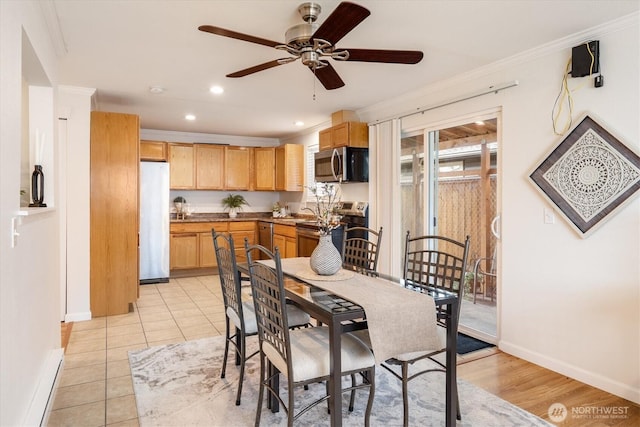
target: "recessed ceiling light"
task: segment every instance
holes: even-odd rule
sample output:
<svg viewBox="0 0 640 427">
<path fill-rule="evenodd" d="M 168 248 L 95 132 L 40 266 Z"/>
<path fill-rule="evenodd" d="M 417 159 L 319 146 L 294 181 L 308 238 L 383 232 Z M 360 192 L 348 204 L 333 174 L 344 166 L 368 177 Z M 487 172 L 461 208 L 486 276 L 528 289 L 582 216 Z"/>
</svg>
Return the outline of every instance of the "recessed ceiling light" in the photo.
<svg viewBox="0 0 640 427">
<path fill-rule="evenodd" d="M 223 88 L 220 86 L 213 86 L 210 88 L 210 92 L 217 95 L 221 94 L 224 92 L 224 88 Z"/>
<path fill-rule="evenodd" d="M 294 125 L 299 127 L 304 126 L 304 122 L 300 121 L 296 121 L 295 120 Z"/>
<path fill-rule="evenodd" d="M 157 86 L 151 86 L 149 89 L 149 91 L 153 94 L 160 94 L 164 92 L 164 88 Z"/>
<path fill-rule="evenodd" d="M 481 125 L 481 126 L 485 125 L 485 122 L 481 120 L 477 120 L 479 121 L 475 121 L 476 126 L 477 125 Z"/>
<path fill-rule="evenodd" d="M 194 121 L 196 118 L 196 116 L 192 114 L 187 114 L 186 116 L 185 114 L 185 119 L 190 121 Z"/>
</svg>

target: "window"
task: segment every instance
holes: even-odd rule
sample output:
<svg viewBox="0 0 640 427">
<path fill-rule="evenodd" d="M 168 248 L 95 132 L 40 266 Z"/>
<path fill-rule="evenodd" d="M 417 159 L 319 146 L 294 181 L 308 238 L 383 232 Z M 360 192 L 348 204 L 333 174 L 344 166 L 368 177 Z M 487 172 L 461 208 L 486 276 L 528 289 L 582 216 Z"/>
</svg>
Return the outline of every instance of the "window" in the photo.
<svg viewBox="0 0 640 427">
<path fill-rule="evenodd" d="M 307 187 L 311 186 L 315 184 L 314 154 L 319 151 L 319 143 L 315 143 L 307 145 L 306 150 L 306 173 L 305 182 Z M 305 187 L 305 195 L 306 201 L 311 202 L 315 202 L 316 200 L 314 195 Z"/>
</svg>

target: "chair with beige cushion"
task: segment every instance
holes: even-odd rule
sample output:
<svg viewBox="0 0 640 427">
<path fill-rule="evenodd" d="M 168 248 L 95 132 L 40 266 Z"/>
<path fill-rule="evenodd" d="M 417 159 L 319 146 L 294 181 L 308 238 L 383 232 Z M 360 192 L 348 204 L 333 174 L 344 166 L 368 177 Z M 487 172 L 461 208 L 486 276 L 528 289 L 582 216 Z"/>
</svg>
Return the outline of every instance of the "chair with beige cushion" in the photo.
<svg viewBox="0 0 640 427">
<path fill-rule="evenodd" d="M 418 292 L 423 292 L 430 288 L 440 289 L 456 293 L 458 297 L 458 309 L 461 300 L 464 286 L 463 280 L 466 271 L 469 248 L 469 235 L 463 243 L 443 236 L 424 236 L 412 238 L 407 231 L 405 243 L 404 265 L 403 278 L 402 282 L 405 287 Z M 437 331 L 441 345 L 436 348 L 398 355 L 385 361 L 381 366 L 386 369 L 402 382 L 403 406 L 403 425 L 408 427 L 409 419 L 408 384 L 411 380 L 428 372 L 445 372 L 446 364 L 433 357 L 446 352 L 446 329 L 448 320 L 445 312 L 437 312 Z M 368 334 L 366 330 L 354 333 L 364 342 L 370 346 Z M 440 366 L 436 367 L 432 362 L 419 367 L 414 364 L 428 358 Z M 459 402 L 457 398 L 457 417 L 461 420 Z M 458 316 L 455 320 L 457 326 L 459 318 L 459 309 Z"/>
<path fill-rule="evenodd" d="M 218 233 L 213 229 L 212 232 L 215 252 L 218 265 L 219 275 L 225 310 L 225 345 L 221 378 L 225 377 L 226 367 L 229 351 L 229 346 L 233 345 L 236 351 L 236 357 L 235 364 L 240 366 L 239 381 L 235 405 L 240 405 L 246 360 L 256 355 L 258 351 L 246 356 L 246 337 L 256 335 L 257 331 L 256 319 L 253 304 L 248 295 L 244 298 L 248 301 L 243 301 L 241 289 L 241 278 L 236 262 L 233 238 L 229 235 Z M 297 327 L 308 324 L 310 320 L 310 316 L 296 307 L 289 305 L 290 326 Z M 232 326 L 236 333 L 232 333 Z"/>
<path fill-rule="evenodd" d="M 287 413 L 288 426 L 292 426 L 295 419 L 328 398 L 324 396 L 295 412 L 295 387 L 329 380 L 329 371 L 330 361 L 329 331 L 327 327 L 314 327 L 289 330 L 290 318 L 288 311 L 283 309 L 286 304 L 279 250 L 277 246 L 274 253 L 259 245 L 249 246 L 245 240 L 254 304 L 258 328 L 261 361 L 259 394 L 255 425 L 259 427 L 265 388 L 270 395 L 277 399 Z M 343 374 L 363 373 L 363 380 L 361 384 L 343 389 L 343 392 L 355 393 L 355 389 L 369 388 L 369 396 L 365 416 L 365 425 L 369 425 L 375 387 L 375 361 L 371 350 L 359 340 L 350 334 L 346 333 L 341 335 L 341 358 Z M 288 403 L 281 397 L 277 386 L 280 373 L 286 376 L 288 387 Z M 273 260 L 275 269 L 253 259 L 256 251 L 269 260 Z M 269 364 L 276 369 L 268 369 Z"/>
<path fill-rule="evenodd" d="M 342 254 L 343 268 L 355 270 L 362 274 L 373 275 L 377 275 L 377 267 L 379 255 L 381 236 L 382 238 L 382 226 L 377 232 L 371 229 L 364 227 L 351 227 L 345 226 L 342 248 Z"/>
</svg>

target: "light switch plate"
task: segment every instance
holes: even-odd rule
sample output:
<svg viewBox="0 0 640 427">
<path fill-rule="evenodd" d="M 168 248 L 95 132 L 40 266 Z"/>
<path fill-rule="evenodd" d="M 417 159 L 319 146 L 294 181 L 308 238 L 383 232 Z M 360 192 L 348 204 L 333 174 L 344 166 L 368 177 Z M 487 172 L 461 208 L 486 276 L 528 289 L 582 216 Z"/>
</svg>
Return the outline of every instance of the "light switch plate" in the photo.
<svg viewBox="0 0 640 427">
<path fill-rule="evenodd" d="M 555 222 L 555 215 L 553 209 L 548 208 L 544 208 L 544 223 L 547 224 L 554 224 Z"/>
</svg>

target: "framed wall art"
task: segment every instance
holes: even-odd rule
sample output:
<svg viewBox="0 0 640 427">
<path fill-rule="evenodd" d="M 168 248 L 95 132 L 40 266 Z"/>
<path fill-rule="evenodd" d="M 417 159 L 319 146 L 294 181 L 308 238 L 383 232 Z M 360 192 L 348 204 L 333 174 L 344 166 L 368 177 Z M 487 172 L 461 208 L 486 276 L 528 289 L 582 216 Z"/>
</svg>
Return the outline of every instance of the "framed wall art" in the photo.
<svg viewBox="0 0 640 427">
<path fill-rule="evenodd" d="M 548 200 L 553 203 L 566 218 L 572 227 L 581 237 L 585 237 L 601 225 L 634 196 L 640 188 L 640 157 L 593 119 L 587 115 L 579 123 L 542 162 L 530 175 L 530 179 Z"/>
</svg>

